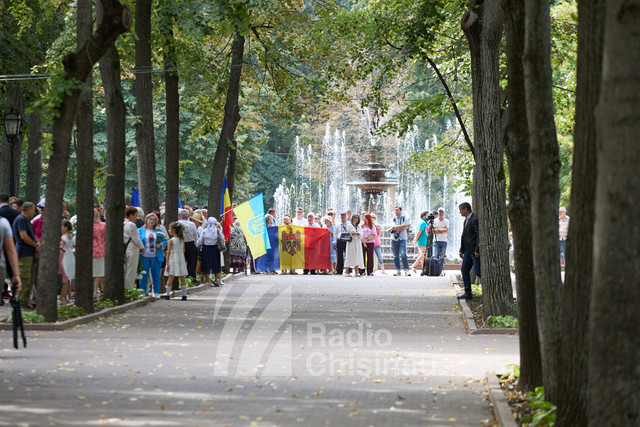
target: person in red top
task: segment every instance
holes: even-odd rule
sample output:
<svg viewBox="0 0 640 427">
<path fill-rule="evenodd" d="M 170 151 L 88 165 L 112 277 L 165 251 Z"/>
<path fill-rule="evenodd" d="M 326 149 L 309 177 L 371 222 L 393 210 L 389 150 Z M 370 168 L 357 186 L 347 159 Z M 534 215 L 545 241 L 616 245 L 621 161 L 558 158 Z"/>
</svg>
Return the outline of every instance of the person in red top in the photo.
<svg viewBox="0 0 640 427">
<path fill-rule="evenodd" d="M 105 239 L 106 223 L 101 221 L 98 211 L 94 208 L 93 233 L 93 266 L 94 288 L 94 293 L 98 294 L 103 291 L 104 287 L 105 266 L 104 262 L 105 250 Z"/>
</svg>

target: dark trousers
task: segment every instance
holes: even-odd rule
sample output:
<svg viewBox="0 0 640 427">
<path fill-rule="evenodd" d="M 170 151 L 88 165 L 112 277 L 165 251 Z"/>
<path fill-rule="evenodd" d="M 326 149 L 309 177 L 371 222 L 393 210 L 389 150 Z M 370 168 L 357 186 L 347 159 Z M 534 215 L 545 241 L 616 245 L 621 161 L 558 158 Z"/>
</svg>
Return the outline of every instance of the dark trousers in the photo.
<svg viewBox="0 0 640 427">
<path fill-rule="evenodd" d="M 367 275 L 372 274 L 374 270 L 374 243 L 370 242 L 363 246 L 363 256 L 366 267 L 366 271 Z"/>
<path fill-rule="evenodd" d="M 466 251 L 463 255 L 461 270 L 465 291 L 465 294 L 470 295 L 472 294 L 470 273 L 472 267 L 477 277 L 481 277 L 480 258 L 475 256 L 474 252 Z"/>
<path fill-rule="evenodd" d="M 344 270 L 344 262 L 346 247 L 346 242 L 339 240 L 337 240 L 337 245 L 336 243 L 337 251 L 337 260 L 336 271 L 342 274 Z"/>
<path fill-rule="evenodd" d="M 193 278 L 197 278 L 196 272 L 197 256 L 197 250 L 195 242 L 185 242 L 185 259 L 187 267 L 188 275 Z"/>
</svg>

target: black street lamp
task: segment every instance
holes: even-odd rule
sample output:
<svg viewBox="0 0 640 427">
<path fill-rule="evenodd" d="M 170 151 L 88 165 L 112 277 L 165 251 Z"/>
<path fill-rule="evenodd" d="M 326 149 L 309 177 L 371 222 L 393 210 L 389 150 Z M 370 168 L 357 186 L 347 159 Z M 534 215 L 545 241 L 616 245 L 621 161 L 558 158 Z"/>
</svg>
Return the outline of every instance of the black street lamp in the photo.
<svg viewBox="0 0 640 427">
<path fill-rule="evenodd" d="M 10 183 L 9 194 L 13 196 L 17 196 L 18 190 L 16 187 L 15 178 L 14 150 L 14 146 L 17 141 L 20 129 L 21 117 L 19 113 L 16 113 L 11 110 L 4 114 L 4 128 L 6 137 L 10 147 Z"/>
</svg>

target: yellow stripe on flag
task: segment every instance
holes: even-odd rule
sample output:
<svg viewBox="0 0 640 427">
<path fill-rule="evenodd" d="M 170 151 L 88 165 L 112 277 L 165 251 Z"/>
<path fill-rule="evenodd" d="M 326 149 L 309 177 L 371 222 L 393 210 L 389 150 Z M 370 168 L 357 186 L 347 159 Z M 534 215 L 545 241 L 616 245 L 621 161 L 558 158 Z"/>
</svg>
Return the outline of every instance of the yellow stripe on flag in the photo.
<svg viewBox="0 0 640 427">
<path fill-rule="evenodd" d="M 257 216 L 247 201 L 232 209 L 239 221 L 249 248 L 254 259 L 259 257 L 267 253 L 263 232 L 266 230 L 260 230 L 256 229 L 257 225 L 264 223 L 264 214 L 259 212 Z"/>
<path fill-rule="evenodd" d="M 278 228 L 280 262 L 281 270 L 300 269 L 305 269 L 304 238 L 305 233 L 303 226 L 281 225 Z"/>
</svg>

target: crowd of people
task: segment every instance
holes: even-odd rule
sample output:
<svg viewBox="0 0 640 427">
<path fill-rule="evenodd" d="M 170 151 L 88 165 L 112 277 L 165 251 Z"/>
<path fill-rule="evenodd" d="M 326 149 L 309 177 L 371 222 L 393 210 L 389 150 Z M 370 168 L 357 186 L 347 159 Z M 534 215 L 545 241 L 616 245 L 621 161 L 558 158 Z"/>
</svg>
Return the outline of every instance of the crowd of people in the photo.
<svg viewBox="0 0 640 427">
<path fill-rule="evenodd" d="M 124 273 L 124 284 L 154 297 L 169 299 L 175 281 L 179 282 L 182 292 L 182 300 L 187 300 L 187 287 L 186 278 L 190 276 L 195 281 L 218 286 L 223 282 L 221 273 L 224 260 L 225 240 L 221 224 L 214 217 L 207 217 L 207 209 L 192 209 L 187 206 L 178 212 L 180 219 L 166 226 L 164 205 L 158 210 L 145 215 L 141 208 L 129 206 L 124 213 L 123 241 L 125 256 Z M 45 211 L 47 201 L 43 198 L 36 204 L 0 193 L 0 275 L 3 284 L 5 277 L 9 278 L 23 309 L 35 309 L 35 295 L 37 291 L 37 267 L 42 237 L 42 216 Z M 75 259 L 75 230 L 76 216 L 71 216 L 63 203 L 63 215 L 61 219 L 58 296 L 61 305 L 73 301 L 76 264 Z M 97 300 L 104 290 L 106 218 L 102 204 L 98 204 L 94 207 L 92 254 L 92 268 L 94 295 Z M 245 254 L 236 258 L 236 263 L 243 264 L 246 260 L 246 242 L 236 222 L 229 241 L 233 252 Z"/>
<path fill-rule="evenodd" d="M 154 297 L 169 299 L 175 282 L 180 284 L 183 300 L 187 300 L 187 280 L 218 286 L 222 285 L 223 252 L 229 251 L 229 267 L 233 273 L 255 271 L 254 263 L 239 222 L 235 217 L 225 233 L 223 224 L 208 213 L 206 208 L 181 207 L 176 222 L 166 225 L 164 203 L 159 210 L 145 214 L 140 207 L 128 206 L 124 213 L 123 243 L 125 255 L 124 284 Z M 294 216 L 288 213 L 277 219 L 273 208 L 265 216 L 266 226 L 289 225 L 327 229 L 330 239 L 329 252 L 331 268 L 323 270 L 303 270 L 302 275 L 331 274 L 354 277 L 371 276 L 377 268 L 386 275 L 381 243 L 382 228 L 373 212 L 354 214 L 349 210 L 338 213 L 331 207 L 323 214 L 310 212 L 305 216 L 302 208 L 297 208 Z M 7 278 L 18 292 L 21 305 L 26 309 L 34 308 L 37 288 L 37 267 L 42 235 L 42 219 L 46 206 L 44 197 L 36 204 L 0 194 L 0 277 Z M 409 266 L 407 251 L 410 222 L 397 205 L 388 228 L 396 276 L 417 274 L 428 258 L 437 257 L 444 264 L 450 224 L 442 207 L 433 212 L 425 211 L 421 213 L 413 240 L 417 250 L 417 259 Z M 61 222 L 58 295 L 62 305 L 72 301 L 74 293 L 75 269 L 75 216 L 71 217 L 64 204 Z M 478 219 L 467 202 L 459 206 L 460 214 L 465 218 L 459 254 L 462 261 L 462 274 L 465 291 L 459 298 L 471 298 L 470 269 L 480 278 L 480 265 Z M 95 298 L 104 290 L 106 220 L 103 206 L 99 204 L 94 208 L 93 227 L 92 266 Z M 561 254 L 563 265 L 569 219 L 564 208 L 559 209 L 559 222 Z M 295 270 L 286 270 L 279 274 L 300 274 Z M 275 270 L 264 274 L 278 274 Z"/>
</svg>

